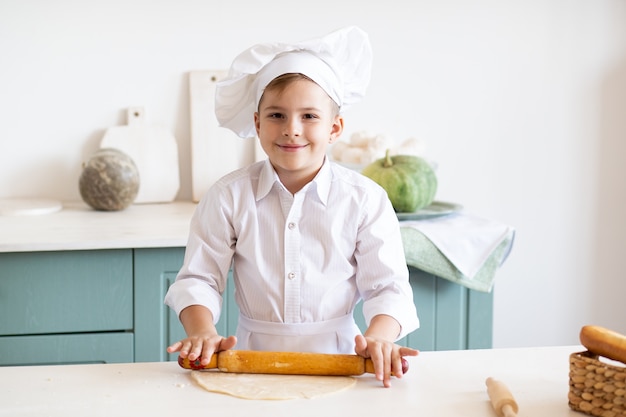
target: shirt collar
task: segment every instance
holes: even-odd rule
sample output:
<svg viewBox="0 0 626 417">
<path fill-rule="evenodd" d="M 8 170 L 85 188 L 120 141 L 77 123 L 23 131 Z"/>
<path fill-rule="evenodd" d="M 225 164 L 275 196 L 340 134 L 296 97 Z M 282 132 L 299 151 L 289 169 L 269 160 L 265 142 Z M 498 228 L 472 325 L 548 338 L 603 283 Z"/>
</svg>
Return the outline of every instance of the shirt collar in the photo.
<svg viewBox="0 0 626 417">
<path fill-rule="evenodd" d="M 316 189 L 318 197 L 322 203 L 326 206 L 328 201 L 331 186 L 332 178 L 332 174 L 331 165 L 327 157 L 326 157 L 320 170 L 316 176 L 313 181 L 316 185 Z"/>
<path fill-rule="evenodd" d="M 332 175 L 331 164 L 326 157 L 320 170 L 313 180 L 311 185 L 315 185 L 314 189 L 315 189 L 318 197 L 323 204 L 326 205 L 330 191 L 330 187 L 332 180 Z M 256 202 L 267 196 L 276 182 L 280 182 L 280 181 L 268 158 L 266 159 L 260 173 L 256 193 Z"/>
<path fill-rule="evenodd" d="M 279 180 L 277 175 L 274 170 L 269 160 L 270 159 L 266 159 L 260 172 L 259 177 L 256 193 L 256 201 L 263 199 L 270 191 L 274 183 Z"/>
</svg>

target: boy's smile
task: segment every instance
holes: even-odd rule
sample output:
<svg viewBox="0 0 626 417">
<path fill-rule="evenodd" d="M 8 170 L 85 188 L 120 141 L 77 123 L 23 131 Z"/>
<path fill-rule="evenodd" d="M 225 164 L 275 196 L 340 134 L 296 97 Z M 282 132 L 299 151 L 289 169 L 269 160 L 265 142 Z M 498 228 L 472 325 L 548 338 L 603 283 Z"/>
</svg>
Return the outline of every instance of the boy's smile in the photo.
<svg viewBox="0 0 626 417">
<path fill-rule="evenodd" d="M 280 148 L 287 152 L 295 152 L 305 147 L 307 145 L 298 145 L 292 144 L 294 145 L 288 144 L 284 144 L 286 145 L 278 145 Z"/>
<path fill-rule="evenodd" d="M 329 144 L 339 137 L 343 129 L 343 119 L 334 112 L 333 102 L 321 87 L 309 80 L 301 79 L 285 86 L 282 90 L 266 89 L 259 104 L 259 112 L 255 113 L 255 124 L 260 143 L 282 182 L 293 194 L 313 179 L 321 167 Z"/>
</svg>

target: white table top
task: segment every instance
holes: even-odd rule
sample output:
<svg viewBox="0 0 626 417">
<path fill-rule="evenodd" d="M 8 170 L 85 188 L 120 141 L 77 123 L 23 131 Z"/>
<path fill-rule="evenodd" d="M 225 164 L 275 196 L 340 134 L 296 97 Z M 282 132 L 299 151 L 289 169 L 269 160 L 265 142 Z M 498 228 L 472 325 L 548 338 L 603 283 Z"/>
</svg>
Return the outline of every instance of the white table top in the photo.
<svg viewBox="0 0 626 417">
<path fill-rule="evenodd" d="M 0 368 L 0 416 L 160 416 L 201 415 L 294 417 L 321 416 L 451 416 L 476 417 L 495 416 L 486 392 L 485 379 L 490 376 L 505 382 L 519 404 L 519 417 L 579 417 L 583 415 L 569 409 L 567 397 L 568 391 L 569 353 L 585 350 L 579 346 L 435 352 L 422 352 L 417 358 L 409 358 L 410 370 L 402 379 L 392 381 L 392 388 L 385 389 L 369 375 L 359 377 L 356 385 L 348 390 L 313 399 L 278 401 L 244 400 L 220 394 L 206 392 L 191 381 L 188 370 L 181 369 L 175 362 L 95 365 L 67 365 Z"/>
<path fill-rule="evenodd" d="M 0 252 L 12 252 L 130 248 L 184 247 L 187 242 L 190 220 L 197 204 L 190 202 L 177 202 L 158 204 L 136 204 L 120 211 L 95 211 L 82 202 L 64 202 L 62 211 L 42 215 L 0 216 Z"/>
</svg>

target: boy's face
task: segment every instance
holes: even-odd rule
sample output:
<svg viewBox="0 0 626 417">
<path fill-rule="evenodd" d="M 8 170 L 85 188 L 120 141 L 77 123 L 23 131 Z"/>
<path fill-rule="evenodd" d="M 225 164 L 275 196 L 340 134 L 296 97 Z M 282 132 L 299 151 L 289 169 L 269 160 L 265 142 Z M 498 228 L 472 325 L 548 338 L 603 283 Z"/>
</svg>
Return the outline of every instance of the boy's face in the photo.
<svg viewBox="0 0 626 417">
<path fill-rule="evenodd" d="M 300 187 L 312 179 L 320 169 L 329 145 L 339 137 L 343 129 L 343 119 L 334 112 L 333 102 L 323 89 L 313 82 L 306 80 L 298 80 L 287 85 L 282 91 L 266 90 L 261 100 L 258 112 L 254 115 L 257 134 L 261 145 L 282 181 L 302 181 Z"/>
</svg>

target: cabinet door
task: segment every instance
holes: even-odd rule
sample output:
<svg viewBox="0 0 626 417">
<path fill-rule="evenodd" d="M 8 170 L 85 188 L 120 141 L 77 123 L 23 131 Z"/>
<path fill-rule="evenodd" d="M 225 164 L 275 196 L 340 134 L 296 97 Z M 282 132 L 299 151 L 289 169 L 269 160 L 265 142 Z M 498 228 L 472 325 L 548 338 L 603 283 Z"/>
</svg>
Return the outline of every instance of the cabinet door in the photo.
<svg viewBox="0 0 626 417">
<path fill-rule="evenodd" d="M 411 284 L 414 295 L 414 300 L 420 320 L 420 328 L 407 337 L 407 345 L 424 351 L 492 348 L 492 324 L 493 294 L 476 291 L 409 266 Z"/>
<path fill-rule="evenodd" d="M 114 333 L 77 334 L 59 335 L 18 336 L 8 336 L 0 337 L 0 366 L 64 364 L 109 363 L 124 363 L 133 362 L 133 333 Z"/>
<path fill-rule="evenodd" d="M 0 253 L 0 318 L 0 335 L 23 335 L 130 330 L 133 326 L 133 317 L 132 250 L 96 250 L 89 251 L 18 253 Z"/>
<path fill-rule="evenodd" d="M 164 298 L 168 288 L 174 281 L 177 273 L 183 262 L 184 248 L 156 248 L 154 249 L 134 249 L 135 306 L 135 361 L 139 362 L 150 361 L 164 361 L 168 359 L 168 355 L 165 349 L 171 341 L 184 337 L 184 330 L 176 317 L 164 303 Z"/>
<path fill-rule="evenodd" d="M 165 295 L 169 287 L 175 280 L 177 274 L 183 263 L 184 255 L 184 248 L 157 248 L 153 249 L 135 249 L 134 254 L 135 294 L 135 360 L 139 362 L 146 361 L 157 361 L 176 360 L 179 353 L 171 354 L 166 353 L 167 346 L 185 337 L 185 332 L 177 316 L 164 302 Z M 216 327 L 219 333 L 223 335 L 234 334 L 237 319 L 236 308 L 232 310 L 233 301 L 232 286 L 229 281 L 224 298 L 221 318 Z"/>
<path fill-rule="evenodd" d="M 420 321 L 420 328 L 408 335 L 397 343 L 424 351 L 492 348 L 492 313 L 493 295 L 472 290 L 415 268 L 409 266 L 409 277 L 413 293 L 414 300 Z M 366 327 L 362 314 L 361 303 L 355 311 L 355 317 L 358 325 L 364 331 Z"/>
</svg>

